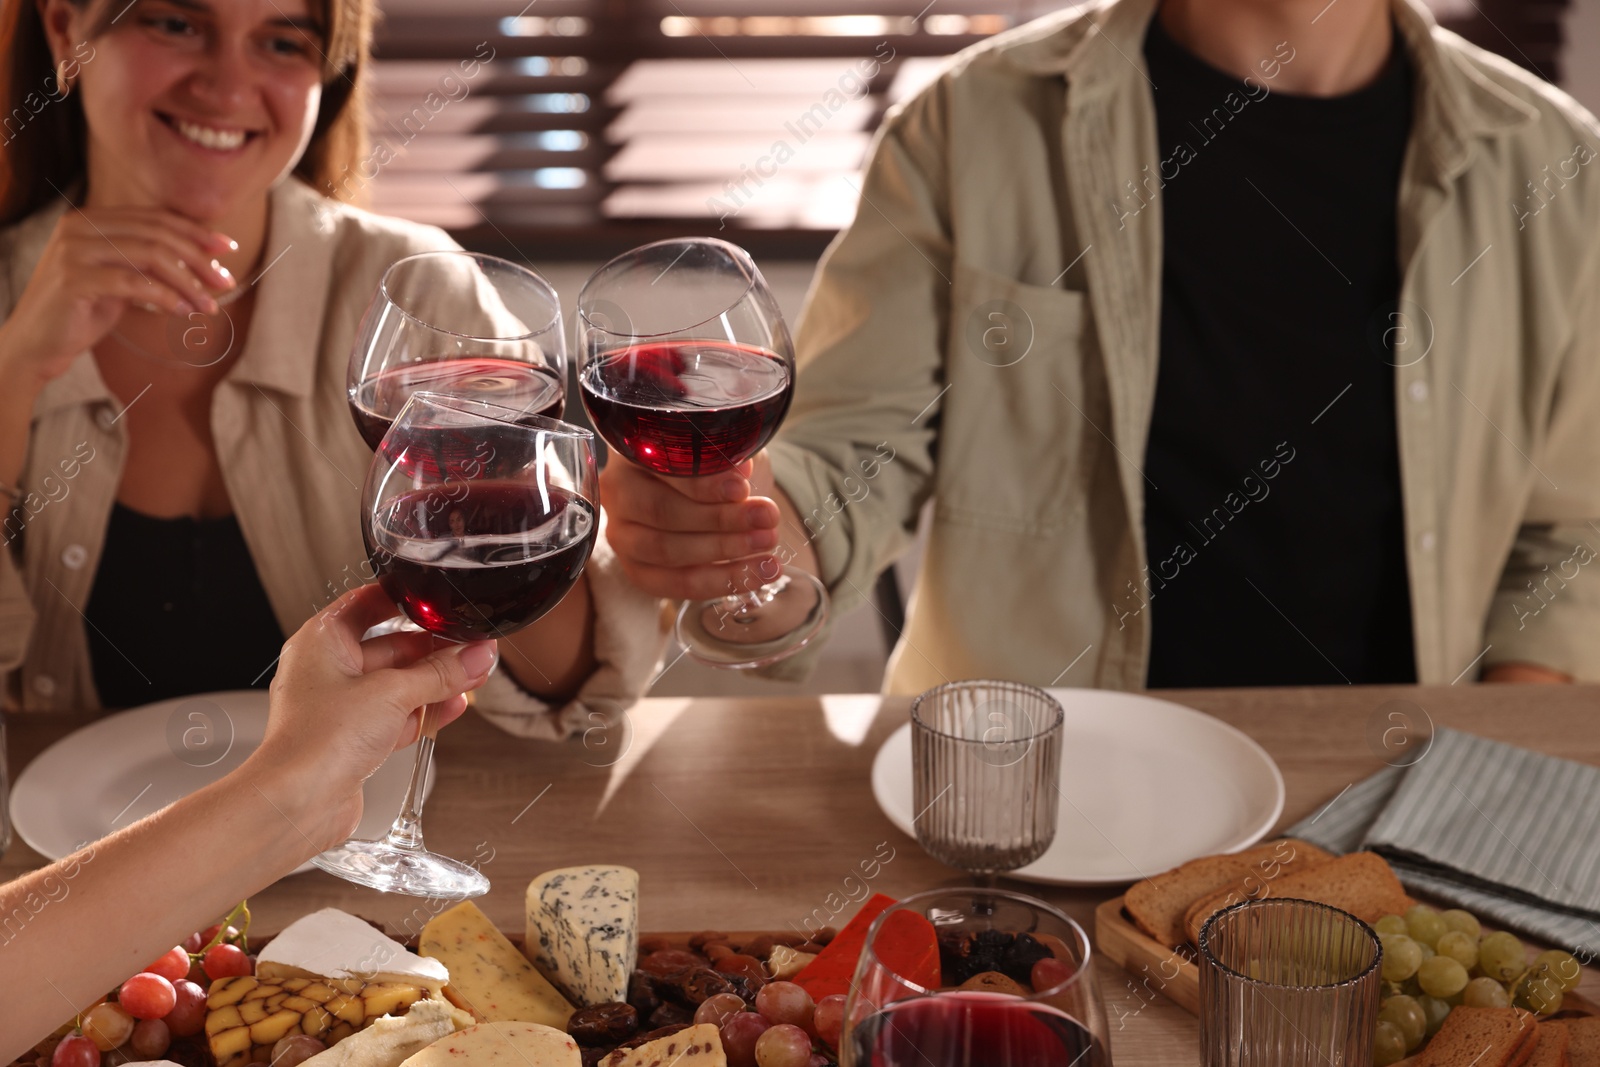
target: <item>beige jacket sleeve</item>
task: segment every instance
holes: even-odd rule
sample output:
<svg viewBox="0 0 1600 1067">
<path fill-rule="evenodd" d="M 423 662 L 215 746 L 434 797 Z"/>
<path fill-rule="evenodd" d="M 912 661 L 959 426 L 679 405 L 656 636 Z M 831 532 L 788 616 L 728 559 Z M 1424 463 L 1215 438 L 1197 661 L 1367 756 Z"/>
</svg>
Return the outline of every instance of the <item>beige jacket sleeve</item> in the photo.
<svg viewBox="0 0 1600 1067">
<path fill-rule="evenodd" d="M 1600 500 L 1600 359 L 1595 340 L 1600 334 L 1600 245 L 1593 245 L 1583 269 L 1575 275 L 1574 316 L 1547 415 L 1549 421 L 1543 449 L 1529 457 L 1537 471 L 1521 527 L 1491 607 L 1485 633 L 1485 666 L 1512 662 L 1529 663 L 1561 671 L 1582 682 L 1600 681 Z"/>
<path fill-rule="evenodd" d="M 594 650 L 598 665 L 573 699 L 560 706 L 541 700 L 520 687 L 504 669 L 497 669 L 474 696 L 474 707 L 485 718 L 515 736 L 547 740 L 561 740 L 580 733 L 587 741 L 590 731 L 619 724 L 626 709 L 644 693 L 660 669 L 671 620 L 662 601 L 640 591 L 628 581 L 606 539 L 603 511 L 596 546 L 585 568 L 594 608 Z"/>
<path fill-rule="evenodd" d="M 797 328 L 799 369 L 795 400 L 770 453 L 775 479 L 799 511 L 805 530 L 786 532 L 814 542 L 835 617 L 870 595 L 876 576 L 906 547 L 915 533 L 919 509 L 932 490 L 952 273 L 945 158 L 946 96 L 943 82 L 890 115 L 877 133 L 854 221 L 831 245 L 820 266 Z M 792 678 L 808 673 L 816 654 L 810 651 L 765 670 L 770 677 Z"/>
<path fill-rule="evenodd" d="M 32 603 L 8 543 L 0 551 L 0 678 L 9 675 L 20 667 L 26 656 L 35 616 Z"/>
</svg>

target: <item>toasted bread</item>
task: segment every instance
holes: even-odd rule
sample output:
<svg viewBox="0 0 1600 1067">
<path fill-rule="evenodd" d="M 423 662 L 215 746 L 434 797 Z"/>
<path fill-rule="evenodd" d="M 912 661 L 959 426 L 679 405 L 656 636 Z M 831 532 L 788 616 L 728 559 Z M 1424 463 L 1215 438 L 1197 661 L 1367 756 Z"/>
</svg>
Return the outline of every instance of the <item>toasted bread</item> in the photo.
<svg viewBox="0 0 1600 1067">
<path fill-rule="evenodd" d="M 1199 899 L 1222 890 L 1235 889 L 1246 895 L 1260 892 L 1261 886 L 1294 871 L 1332 860 L 1333 855 L 1304 841 L 1282 839 L 1232 854 L 1202 857 L 1131 886 L 1124 899 L 1124 906 L 1132 920 L 1142 931 L 1169 948 L 1176 948 L 1186 940 L 1184 918 L 1188 908 Z"/>
<path fill-rule="evenodd" d="M 1412 903 L 1394 873 L 1382 858 L 1371 852 L 1357 852 L 1284 875 L 1266 884 L 1256 899 L 1270 897 L 1312 900 L 1342 909 L 1370 924 L 1385 914 L 1403 913 Z M 1185 913 L 1185 926 L 1188 939 L 1198 944 L 1200 931 L 1206 920 L 1216 912 L 1247 898 L 1230 886 L 1197 900 Z"/>
<path fill-rule="evenodd" d="M 1570 1034 L 1563 1022 L 1559 1021 L 1540 1022 L 1538 1029 L 1538 1042 L 1531 1055 L 1526 1062 L 1525 1067 L 1570 1067 L 1568 1053 Z"/>
<path fill-rule="evenodd" d="M 1512 1009 L 1456 1007 L 1447 1017 L 1443 1025 L 1416 1060 L 1418 1067 L 1524 1067 L 1528 1056 L 1537 1046 L 1538 1025 L 1532 1014 Z"/>
<path fill-rule="evenodd" d="M 1562 1024 L 1568 1033 L 1570 1040 L 1567 1051 L 1568 1061 L 1572 1067 L 1600 1067 L 1600 1016 L 1562 1020 Z"/>
</svg>

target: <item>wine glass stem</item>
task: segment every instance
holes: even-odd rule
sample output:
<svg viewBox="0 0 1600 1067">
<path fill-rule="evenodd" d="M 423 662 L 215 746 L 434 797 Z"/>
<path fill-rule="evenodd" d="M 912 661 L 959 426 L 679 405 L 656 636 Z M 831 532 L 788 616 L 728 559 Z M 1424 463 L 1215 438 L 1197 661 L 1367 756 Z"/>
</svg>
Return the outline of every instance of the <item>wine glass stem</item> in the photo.
<svg viewBox="0 0 1600 1067">
<path fill-rule="evenodd" d="M 417 755 L 401 811 L 385 837 L 386 842 L 394 847 L 410 851 L 420 851 L 424 849 L 421 819 L 426 779 L 430 766 L 435 743 L 430 710 L 424 709 L 422 713 L 421 732 L 417 745 Z"/>
</svg>

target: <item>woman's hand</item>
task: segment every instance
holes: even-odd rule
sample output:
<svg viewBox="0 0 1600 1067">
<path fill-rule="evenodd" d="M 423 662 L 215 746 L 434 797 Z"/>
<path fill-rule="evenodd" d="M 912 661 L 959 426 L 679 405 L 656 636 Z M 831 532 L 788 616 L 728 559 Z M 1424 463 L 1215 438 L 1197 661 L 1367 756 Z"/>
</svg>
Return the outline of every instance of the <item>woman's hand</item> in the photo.
<svg viewBox="0 0 1600 1067">
<path fill-rule="evenodd" d="M 600 476 L 601 501 L 607 513 L 607 537 L 625 573 L 635 586 L 651 595 L 672 599 L 707 599 L 745 590 L 776 574 L 780 563 L 772 553 L 779 543 L 780 507 L 771 497 L 751 495 L 756 488 L 775 494 L 764 452 L 732 471 L 703 477 L 662 477 L 614 456 Z"/>
<path fill-rule="evenodd" d="M 9 388 L 25 387 L 35 391 L 67 369 L 78 354 L 92 347 L 112 329 L 130 304 L 162 310 L 178 316 L 217 309 L 214 295 L 232 290 L 237 282 L 214 258 L 235 246 L 231 240 L 169 210 L 153 208 L 79 209 L 70 209 L 60 218 L 16 306 L 0 331 L 0 360 Z"/>
<path fill-rule="evenodd" d="M 416 632 L 395 633 L 363 642 L 362 635 L 372 626 L 394 616 L 394 605 L 374 583 L 348 593 L 305 624 L 285 645 L 271 689 L 271 709 L 265 740 L 241 771 L 256 774 L 275 803 L 293 805 L 295 823 L 319 851 L 348 838 L 361 820 L 363 783 L 392 752 L 418 739 L 423 707 L 430 709 L 430 730 L 454 720 L 467 708 L 464 693 L 484 683 L 496 659 L 493 641 L 459 645 Z"/>
</svg>

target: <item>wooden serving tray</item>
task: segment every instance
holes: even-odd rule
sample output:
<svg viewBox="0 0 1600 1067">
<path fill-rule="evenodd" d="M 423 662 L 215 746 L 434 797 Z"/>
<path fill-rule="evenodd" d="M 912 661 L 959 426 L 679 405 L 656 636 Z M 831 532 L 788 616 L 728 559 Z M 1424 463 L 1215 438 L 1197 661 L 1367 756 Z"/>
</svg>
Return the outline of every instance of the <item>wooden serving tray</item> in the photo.
<svg viewBox="0 0 1600 1067">
<path fill-rule="evenodd" d="M 1138 987 L 1138 995 L 1145 997 L 1144 991 L 1165 996 L 1191 1013 L 1198 1015 L 1200 1002 L 1199 971 L 1193 949 L 1188 946 L 1173 950 L 1156 941 L 1135 925 L 1125 911 L 1123 897 L 1118 897 L 1100 904 L 1095 913 L 1096 948 L 1104 955 L 1119 964 L 1133 976 Z M 1561 1014 L 1600 1015 L 1600 1006 L 1576 992 L 1565 995 Z M 1539 950 L 1529 943 L 1530 955 Z"/>
</svg>

